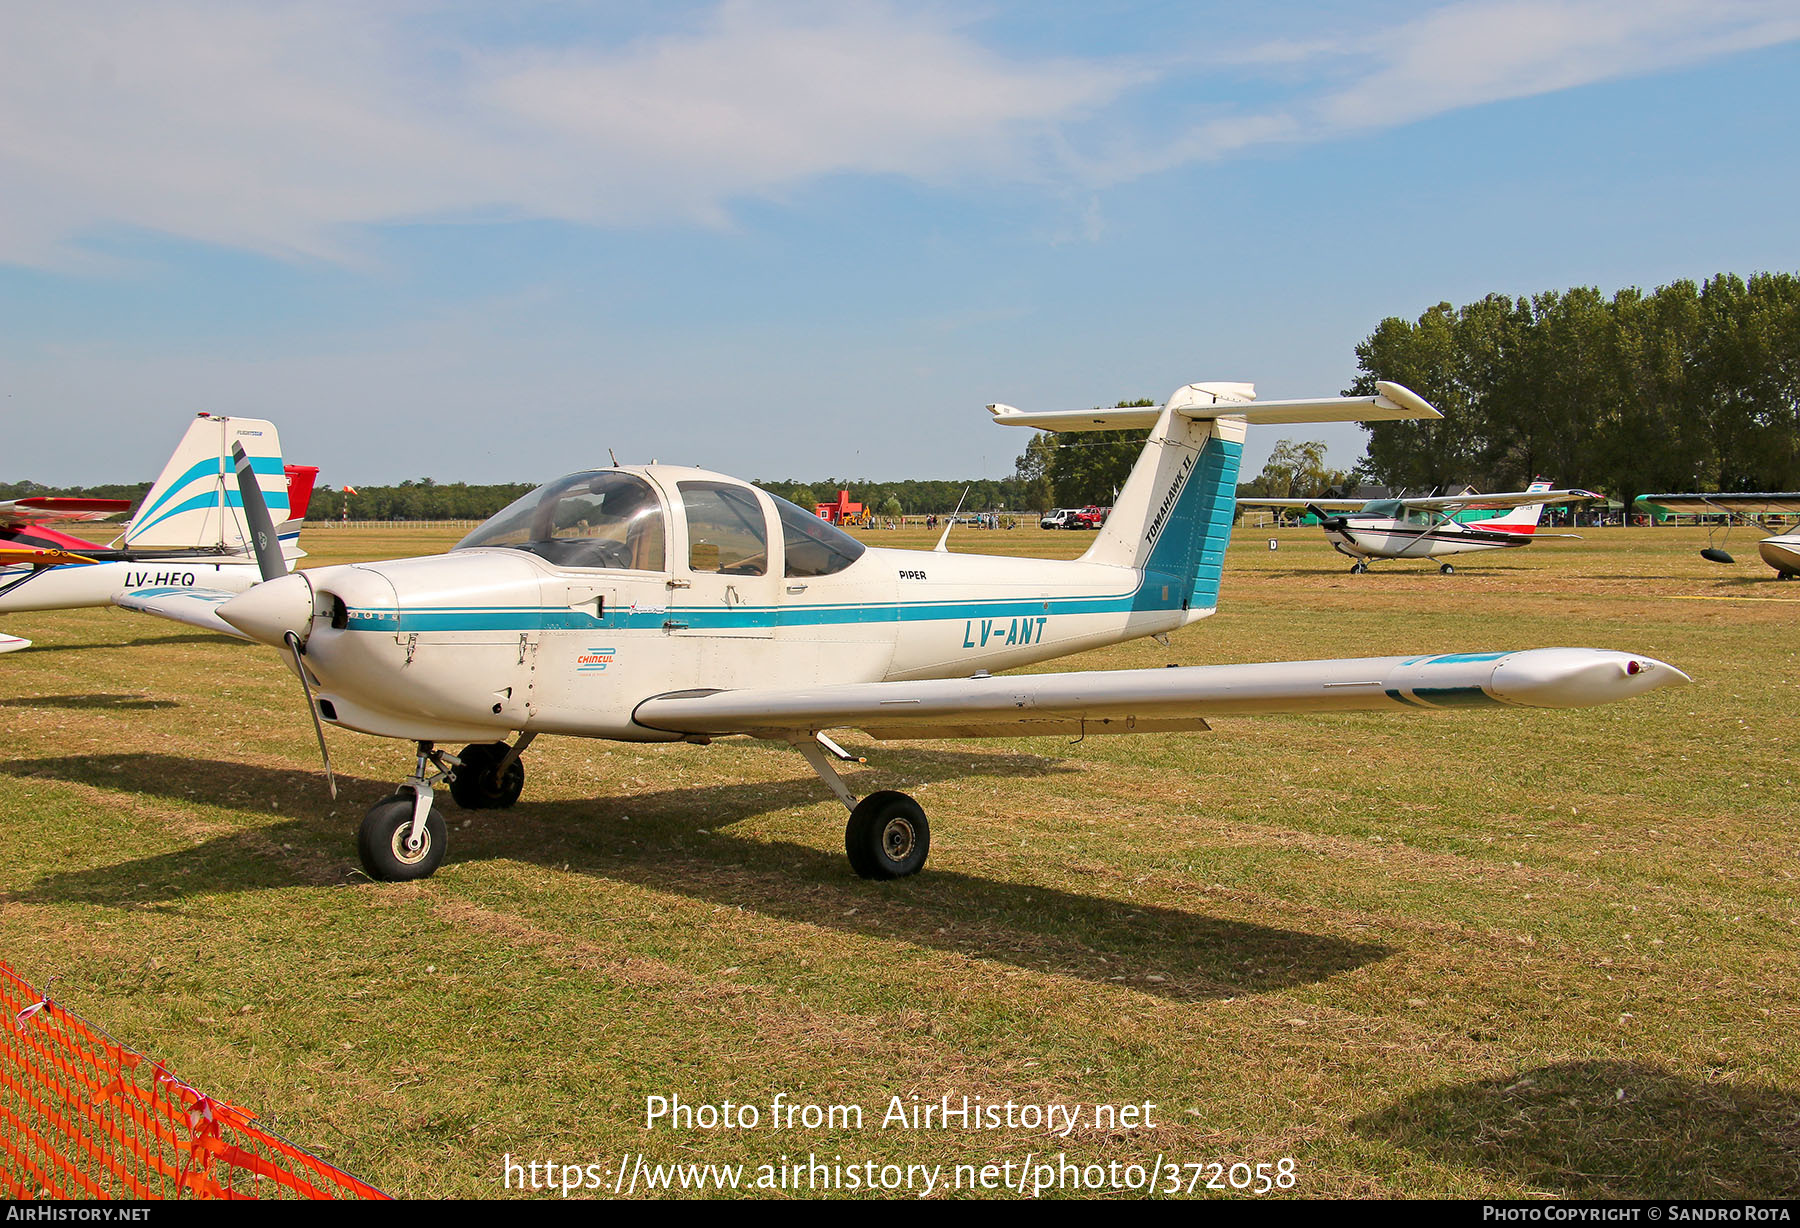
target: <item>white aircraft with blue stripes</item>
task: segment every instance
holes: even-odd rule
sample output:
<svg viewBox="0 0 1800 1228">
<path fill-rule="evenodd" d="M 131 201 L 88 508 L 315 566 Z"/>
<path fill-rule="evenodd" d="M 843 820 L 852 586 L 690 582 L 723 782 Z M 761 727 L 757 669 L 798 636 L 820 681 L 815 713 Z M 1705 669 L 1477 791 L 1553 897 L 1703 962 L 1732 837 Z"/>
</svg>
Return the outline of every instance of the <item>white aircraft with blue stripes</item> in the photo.
<svg viewBox="0 0 1800 1228">
<path fill-rule="evenodd" d="M 463 808 L 509 807 L 524 787 L 523 751 L 542 734 L 647 742 L 701 743 L 736 734 L 792 744 L 850 811 L 844 843 L 853 870 L 870 879 L 916 873 L 929 851 L 929 822 L 915 799 L 889 789 L 856 798 L 832 764 L 850 758 L 829 733 L 855 727 L 881 740 L 1205 730 L 1214 715 L 1383 709 L 1418 711 L 1473 705 L 1571 707 L 1617 700 L 1688 680 L 1678 669 L 1639 654 L 1572 648 L 1137 670 L 1003 675 L 998 672 L 1142 636 L 1163 636 L 1215 612 L 1247 425 L 1440 416 L 1410 390 L 1384 383 L 1375 397 L 1256 403 L 1249 384 L 1193 384 L 1151 409 L 1031 413 L 991 405 L 996 422 L 1058 431 L 1150 427 L 1143 451 L 1094 544 L 1074 562 L 987 556 L 871 547 L 769 492 L 716 472 L 657 464 L 587 470 L 556 479 L 504 509 L 444 555 L 282 572 L 278 553 L 266 560 L 271 579 L 236 597 L 143 592 L 124 604 L 203 625 L 225 622 L 246 637 L 283 648 L 306 690 L 323 754 L 323 723 L 417 743 L 414 773 L 366 814 L 357 843 L 366 870 L 378 880 L 428 876 L 444 857 L 446 828 L 434 800 L 443 785 Z"/>
<path fill-rule="evenodd" d="M 266 420 L 201 414 L 189 423 L 183 437 L 119 539 L 107 547 L 49 528 L 50 524 L 98 520 L 130 509 L 130 501 L 45 496 L 24 498 L 0 504 L 0 614 L 112 605 L 117 594 L 154 585 L 174 590 L 242 592 L 262 580 L 242 508 L 242 495 L 232 467 L 232 444 L 243 444 L 288 561 L 302 556 L 297 544 L 317 467 L 284 465 L 278 431 Z M 23 649 L 32 641 L 0 635 L 0 653 Z"/>
</svg>

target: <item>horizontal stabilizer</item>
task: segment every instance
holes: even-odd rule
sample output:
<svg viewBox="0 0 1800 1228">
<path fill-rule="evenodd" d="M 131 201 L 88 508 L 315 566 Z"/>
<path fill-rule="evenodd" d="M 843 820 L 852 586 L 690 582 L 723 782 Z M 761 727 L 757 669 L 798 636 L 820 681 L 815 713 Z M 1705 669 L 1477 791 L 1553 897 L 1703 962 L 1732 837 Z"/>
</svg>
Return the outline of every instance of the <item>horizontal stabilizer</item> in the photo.
<svg viewBox="0 0 1800 1228">
<path fill-rule="evenodd" d="M 857 728 L 882 739 L 1128 732 L 1202 727 L 1213 716 L 1389 709 L 1435 709 L 1480 706 L 1581 707 L 1607 703 L 1690 680 L 1679 669 L 1646 657 L 1597 649 L 1553 648 L 1521 651 L 1001 676 L 907 682 L 834 685 L 790 690 L 689 691 L 648 698 L 634 712 L 634 721 L 652 729 L 698 735 L 744 734 L 790 740 L 834 728 Z"/>
<path fill-rule="evenodd" d="M 1401 385 L 1380 380 L 1377 395 L 1371 397 L 1303 399 L 1255 402 L 1253 384 L 1189 384 L 1172 396 L 1169 403 L 1182 418 L 1202 420 L 1230 417 L 1259 425 L 1442 418 L 1441 414 L 1422 398 Z M 1153 428 L 1166 406 L 1109 408 L 1088 410 L 1028 412 L 997 403 L 987 407 L 997 423 L 1062 432 Z"/>
<path fill-rule="evenodd" d="M 0 634 L 0 654 L 18 651 L 30 646 L 30 640 L 3 634 Z"/>
<path fill-rule="evenodd" d="M 251 638 L 223 621 L 217 614 L 217 607 L 241 594 L 235 592 L 190 588 L 154 587 L 116 593 L 113 602 L 122 608 L 149 614 L 194 627 L 244 640 Z"/>
</svg>

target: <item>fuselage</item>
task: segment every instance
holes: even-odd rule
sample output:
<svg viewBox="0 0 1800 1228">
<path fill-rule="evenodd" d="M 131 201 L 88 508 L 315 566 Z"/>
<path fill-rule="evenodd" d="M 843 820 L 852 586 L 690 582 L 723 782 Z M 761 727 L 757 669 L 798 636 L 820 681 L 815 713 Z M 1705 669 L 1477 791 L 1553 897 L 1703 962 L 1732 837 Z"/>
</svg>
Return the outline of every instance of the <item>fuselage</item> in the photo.
<svg viewBox="0 0 1800 1228">
<path fill-rule="evenodd" d="M 1533 525 L 1499 527 L 1480 522 L 1468 524 L 1445 519 L 1403 518 L 1352 512 L 1333 517 L 1324 527 L 1328 540 L 1342 553 L 1355 557 L 1392 558 L 1427 558 L 1471 552 L 1519 547 L 1531 544 Z"/>
<path fill-rule="evenodd" d="M 213 555 L 204 557 L 147 557 L 83 564 L 69 564 L 37 569 L 27 566 L 0 567 L 0 613 L 66 609 L 109 605 L 118 592 L 155 586 L 235 592 L 244 592 L 261 579 L 254 561 Z"/>
<path fill-rule="evenodd" d="M 1763 538 L 1758 544 L 1759 553 L 1764 562 L 1775 569 L 1780 578 L 1800 576 L 1800 532 Z"/>
<path fill-rule="evenodd" d="M 277 618 L 306 625 L 305 654 L 326 720 L 372 734 L 435 741 L 495 741 L 514 731 L 665 741 L 676 736 L 636 724 L 632 713 L 646 697 L 677 691 L 940 678 L 1013 668 L 1138 636 L 1165 632 L 1206 616 L 1175 576 L 1091 563 L 864 547 L 820 522 L 746 484 L 706 471 L 659 467 L 597 472 L 602 484 L 643 483 L 635 525 L 654 523 L 660 538 L 651 549 L 633 530 L 574 523 L 565 510 L 520 512 L 517 543 L 480 535 L 445 555 L 312 569 L 268 584 L 231 604 L 237 626 L 252 602 L 285 609 Z M 724 531 L 703 520 L 724 503 L 741 520 Z"/>
</svg>

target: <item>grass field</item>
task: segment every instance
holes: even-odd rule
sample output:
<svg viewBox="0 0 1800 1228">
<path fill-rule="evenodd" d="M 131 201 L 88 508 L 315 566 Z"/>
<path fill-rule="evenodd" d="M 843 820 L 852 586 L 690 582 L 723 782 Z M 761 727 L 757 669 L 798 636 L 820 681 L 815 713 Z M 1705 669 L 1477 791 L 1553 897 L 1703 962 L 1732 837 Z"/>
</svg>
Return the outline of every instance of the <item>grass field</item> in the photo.
<svg viewBox="0 0 1800 1228">
<path fill-rule="evenodd" d="M 1452 578 L 1412 563 L 1353 577 L 1316 530 L 1242 530 L 1230 553 L 1219 614 L 1159 645 L 1145 640 L 1044 668 L 1128 667 L 1575 644 L 1640 650 L 1683 667 L 1695 685 L 1602 709 L 1219 720 L 1213 734 L 870 745 L 852 788 L 906 787 L 931 813 L 933 861 L 918 878 L 879 885 L 854 879 L 842 859 L 843 813 L 794 752 L 747 742 L 641 748 L 547 738 L 530 751 L 525 799 L 510 812 L 449 812 L 450 857 L 433 880 L 371 884 L 355 865 L 354 826 L 411 766 L 406 745 L 332 731 L 342 800 L 327 800 L 297 682 L 272 652 L 109 609 L 6 617 L 2 628 L 38 645 L 0 660 L 7 744 L 0 766 L 0 956 L 89 1020 L 397 1195 L 501 1195 L 502 1159 L 612 1165 L 622 1156 L 758 1164 L 785 1155 L 951 1165 L 1040 1159 L 1295 1162 L 1298 1194 L 1316 1196 L 1723 1196 L 1792 1194 L 1800 1183 L 1800 873 L 1796 872 L 1800 585 L 1776 583 L 1743 542 L 1735 569 L 1702 562 L 1697 531 L 1616 530 L 1468 560 Z M 1155 1104 L 1157 1128 L 910 1131 L 878 1127 L 890 1095 L 1069 1104 Z M 436 551 L 458 534 L 335 529 L 308 533 L 312 564 Z M 758 1130 L 644 1129 L 650 1095 L 763 1106 Z M 766 1107 L 779 1092 L 795 1103 L 862 1105 L 864 1128 L 769 1130 Z M 1087 534 L 956 530 L 953 548 L 1069 556 Z M 922 534 L 870 533 L 883 544 L 929 544 Z"/>
</svg>

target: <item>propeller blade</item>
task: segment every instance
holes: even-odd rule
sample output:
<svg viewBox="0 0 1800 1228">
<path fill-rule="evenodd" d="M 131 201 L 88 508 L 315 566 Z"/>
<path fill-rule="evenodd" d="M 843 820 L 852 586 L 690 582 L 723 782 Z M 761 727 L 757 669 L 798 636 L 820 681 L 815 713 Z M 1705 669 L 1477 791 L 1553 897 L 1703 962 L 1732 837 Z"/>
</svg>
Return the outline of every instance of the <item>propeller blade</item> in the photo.
<svg viewBox="0 0 1800 1228">
<path fill-rule="evenodd" d="M 303 649 L 298 635 L 291 631 L 284 636 L 291 653 L 301 681 L 309 712 L 312 718 L 327 780 L 330 796 L 334 801 L 337 797 L 335 779 L 322 725 L 312 693 L 303 657 Z"/>
<path fill-rule="evenodd" d="M 234 463 L 247 523 L 253 539 L 259 571 L 264 581 L 281 578 L 288 572 L 280 547 L 279 539 L 258 480 L 242 444 L 233 442 Z"/>
<path fill-rule="evenodd" d="M 1310 503 L 1306 505 L 1305 510 L 1319 519 L 1321 526 L 1329 530 L 1340 532 L 1344 531 L 1347 523 L 1342 516 L 1330 516 L 1321 509 Z"/>
</svg>

